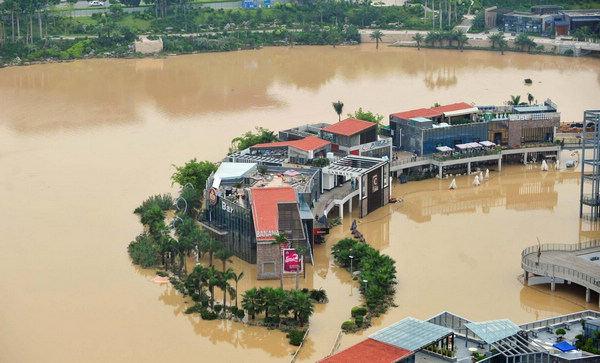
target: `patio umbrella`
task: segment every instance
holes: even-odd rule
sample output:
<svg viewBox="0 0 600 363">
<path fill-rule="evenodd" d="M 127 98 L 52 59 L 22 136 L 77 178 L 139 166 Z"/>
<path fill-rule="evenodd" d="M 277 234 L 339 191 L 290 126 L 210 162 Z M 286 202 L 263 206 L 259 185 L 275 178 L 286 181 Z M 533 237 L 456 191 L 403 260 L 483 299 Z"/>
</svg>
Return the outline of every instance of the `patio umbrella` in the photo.
<svg viewBox="0 0 600 363">
<path fill-rule="evenodd" d="M 456 189 L 457 187 L 456 182 L 454 177 L 453 179 L 450 185 L 449 184 L 449 189 L 452 190 Z"/>
<path fill-rule="evenodd" d="M 478 186 L 480 185 L 479 176 L 476 175 L 475 177 L 472 185 L 474 186 Z"/>
<path fill-rule="evenodd" d="M 286 176 L 293 177 L 301 175 L 301 173 L 295 170 L 291 169 L 290 169 L 282 173 Z"/>
<path fill-rule="evenodd" d="M 556 170 L 560 169 L 560 162 L 561 161 L 557 160 L 555 165 L 555 169 L 558 169 Z"/>
<path fill-rule="evenodd" d="M 544 171 L 548 171 L 548 166 L 545 160 L 542 161 L 541 170 Z"/>
<path fill-rule="evenodd" d="M 486 169 L 485 178 L 485 179 L 489 179 L 489 169 Z"/>
</svg>

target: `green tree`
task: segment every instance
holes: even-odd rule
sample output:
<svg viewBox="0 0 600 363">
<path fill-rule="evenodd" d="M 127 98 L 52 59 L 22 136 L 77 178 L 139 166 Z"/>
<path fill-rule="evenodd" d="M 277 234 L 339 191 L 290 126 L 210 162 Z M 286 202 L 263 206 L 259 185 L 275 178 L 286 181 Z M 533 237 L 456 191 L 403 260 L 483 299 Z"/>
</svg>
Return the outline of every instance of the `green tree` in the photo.
<svg viewBox="0 0 600 363">
<path fill-rule="evenodd" d="M 215 256 L 216 258 L 222 261 L 223 266 L 223 270 L 224 274 L 226 270 L 226 263 L 228 262 L 232 263 L 234 261 L 230 258 L 233 257 L 233 253 L 228 249 L 226 248 L 222 248 L 217 251 L 216 250 Z"/>
<path fill-rule="evenodd" d="M 238 288 L 238 284 L 244 276 L 244 272 L 243 271 L 236 275 L 234 273 L 233 279 L 235 283 L 235 289 L 236 293 L 235 296 L 235 300 L 236 308 L 238 305 L 238 298 L 237 294 Z"/>
<path fill-rule="evenodd" d="M 285 232 L 281 232 L 283 233 L 271 235 L 274 239 L 273 243 L 271 244 L 276 244 L 280 246 L 281 249 L 282 245 L 287 245 L 288 243 L 287 237 Z M 280 283 L 282 289 L 283 287 L 283 266 L 281 266 L 280 271 Z"/>
<path fill-rule="evenodd" d="M 223 272 L 219 281 L 219 288 L 223 291 L 224 295 L 223 300 L 223 306 L 225 309 L 226 303 L 226 301 L 227 291 L 231 291 L 232 286 L 229 283 L 230 279 L 231 281 L 235 275 L 235 271 L 231 268 L 229 268 Z"/>
<path fill-rule="evenodd" d="M 208 161 L 198 162 L 195 157 L 183 166 L 172 165 L 175 167 L 176 171 L 171 177 L 172 182 L 178 184 L 183 188 L 188 182 L 196 189 L 199 191 L 204 190 L 206 186 L 206 181 L 212 172 L 216 171 L 217 167 L 213 162 Z"/>
<path fill-rule="evenodd" d="M 378 49 L 379 42 L 382 41 L 383 33 L 379 30 L 375 30 L 370 34 L 370 38 L 375 40 L 376 42 L 376 49 Z"/>
<path fill-rule="evenodd" d="M 209 267 L 213 267 L 213 254 L 217 251 L 221 249 L 223 247 L 221 243 L 214 239 L 209 237 L 209 238 L 204 239 L 200 242 L 199 247 L 200 251 L 203 252 L 207 252 L 209 255 Z"/>
<path fill-rule="evenodd" d="M 348 114 L 348 117 L 354 118 L 356 119 L 370 122 L 375 123 L 378 125 L 378 130 L 379 130 L 381 126 L 381 122 L 384 118 L 384 116 L 379 114 L 374 114 L 370 111 L 363 111 L 362 107 L 361 107 L 353 114 Z"/>
<path fill-rule="evenodd" d="M 246 291 L 242 296 L 241 304 L 248 314 L 253 320 L 256 318 L 256 314 L 258 314 L 263 311 L 263 307 L 261 301 L 261 297 L 259 292 L 256 287 L 252 287 L 251 289 Z"/>
<path fill-rule="evenodd" d="M 521 101 L 521 96 L 519 95 L 510 95 L 511 99 L 509 100 L 507 104 L 512 106 L 516 106 L 524 104 Z"/>
<path fill-rule="evenodd" d="M 337 102 L 332 102 L 332 105 L 335 111 L 338 115 L 339 120 L 337 121 L 341 121 L 341 115 L 343 110 L 344 104 L 344 103 L 338 100 Z"/>
<path fill-rule="evenodd" d="M 296 290 L 297 291 L 290 291 L 291 295 L 291 305 L 294 315 L 298 320 L 301 328 L 307 322 L 314 311 L 314 304 L 312 300 L 305 294 L 301 292 Z"/>
<path fill-rule="evenodd" d="M 468 38 L 466 34 L 461 30 L 458 30 L 454 32 L 454 36 L 457 42 L 457 46 L 460 50 L 462 53 L 464 49 L 464 45 L 468 43 Z"/>
<path fill-rule="evenodd" d="M 522 51 L 526 47 L 528 52 L 532 49 L 530 48 L 535 48 L 536 44 L 533 40 L 533 39 L 528 36 L 524 33 L 521 33 L 516 37 L 515 42 L 514 40 L 515 45 L 519 46 Z"/>
<path fill-rule="evenodd" d="M 128 249 L 129 254 L 134 264 L 138 264 L 143 268 L 149 268 L 160 264 L 160 252 L 152 237 L 146 233 L 142 233 L 136 237 L 136 239 L 129 244 Z"/>
<path fill-rule="evenodd" d="M 424 38 L 421 33 L 417 33 L 413 36 L 413 40 L 416 41 L 418 49 L 418 51 L 420 51 L 421 43 L 422 42 L 424 41 Z"/>
<path fill-rule="evenodd" d="M 256 144 L 269 143 L 278 141 L 278 137 L 273 131 L 260 127 L 256 127 L 256 134 L 249 131 L 239 137 L 232 139 L 231 148 L 230 146 L 229 152 L 232 153 L 244 150 Z"/>
<path fill-rule="evenodd" d="M 528 93 L 527 96 L 529 105 L 531 105 L 534 100 L 534 96 L 530 93 Z"/>
<path fill-rule="evenodd" d="M 214 307 L 215 293 L 214 288 L 222 286 L 223 282 L 222 283 L 223 277 L 223 273 L 217 270 L 216 270 L 214 266 L 210 266 L 209 268 L 204 270 L 203 280 L 208 288 L 211 295 L 210 302 L 210 306 L 212 310 Z"/>
</svg>

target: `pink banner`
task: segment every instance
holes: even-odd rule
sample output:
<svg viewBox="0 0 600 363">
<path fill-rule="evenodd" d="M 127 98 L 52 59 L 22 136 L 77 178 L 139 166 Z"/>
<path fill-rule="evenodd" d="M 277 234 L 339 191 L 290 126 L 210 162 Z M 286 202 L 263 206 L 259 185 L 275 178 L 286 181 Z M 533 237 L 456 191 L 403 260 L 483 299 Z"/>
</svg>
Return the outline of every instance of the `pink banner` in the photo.
<svg viewBox="0 0 600 363">
<path fill-rule="evenodd" d="M 301 256 L 299 257 L 297 253 L 294 249 L 283 249 L 283 267 L 284 265 L 283 272 L 286 273 L 296 273 L 297 268 L 301 273 L 303 270 L 303 257 Z"/>
</svg>

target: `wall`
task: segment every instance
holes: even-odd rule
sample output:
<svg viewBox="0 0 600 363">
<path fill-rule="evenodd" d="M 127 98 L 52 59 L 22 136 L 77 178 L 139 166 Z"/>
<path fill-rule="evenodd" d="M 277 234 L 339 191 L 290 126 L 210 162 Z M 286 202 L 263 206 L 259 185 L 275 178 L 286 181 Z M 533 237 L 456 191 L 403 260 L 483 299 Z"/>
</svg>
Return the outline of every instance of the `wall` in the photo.
<svg viewBox="0 0 600 363">
<path fill-rule="evenodd" d="M 523 128 L 550 127 L 560 127 L 560 119 L 552 118 L 554 119 L 542 120 L 515 120 L 509 121 L 508 140 L 508 145 L 521 145 L 521 140 L 522 132 Z"/>
<path fill-rule="evenodd" d="M 139 41 L 134 41 L 135 47 L 135 51 L 143 54 L 158 53 L 163 50 L 163 43 L 161 37 L 157 40 L 149 40 L 146 36 L 141 36 Z"/>
<path fill-rule="evenodd" d="M 270 279 L 279 279 L 281 271 L 282 265 L 282 260 L 281 249 L 278 244 L 271 244 L 271 242 L 263 242 L 257 244 L 257 280 Z M 263 270 L 263 262 L 275 262 L 275 271 L 272 273 L 265 273 Z"/>
</svg>

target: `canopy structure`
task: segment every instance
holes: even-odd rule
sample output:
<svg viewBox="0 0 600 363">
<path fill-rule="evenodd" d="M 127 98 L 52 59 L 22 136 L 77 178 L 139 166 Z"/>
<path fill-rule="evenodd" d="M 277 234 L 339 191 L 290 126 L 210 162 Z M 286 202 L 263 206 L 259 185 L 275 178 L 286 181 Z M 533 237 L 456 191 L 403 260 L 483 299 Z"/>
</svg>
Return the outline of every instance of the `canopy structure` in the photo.
<svg viewBox="0 0 600 363">
<path fill-rule="evenodd" d="M 427 322 L 408 317 L 369 336 L 372 339 L 411 351 L 417 351 L 434 343 L 448 336 L 453 334 L 453 330 L 448 328 L 437 325 Z"/>
<path fill-rule="evenodd" d="M 449 152 L 453 151 L 453 149 L 447 146 L 439 146 L 435 148 L 440 152 Z"/>
<path fill-rule="evenodd" d="M 566 352 L 574 350 L 577 350 L 577 347 L 574 346 L 565 341 L 562 342 L 557 344 L 553 344 L 553 348 L 554 347 L 558 349 L 562 352 Z"/>
<path fill-rule="evenodd" d="M 467 328 L 488 344 L 492 344 L 498 341 L 514 335 L 523 330 L 507 319 L 503 319 L 501 320 L 497 320 L 482 322 L 473 322 L 465 324 Z"/>
<path fill-rule="evenodd" d="M 495 143 L 488 141 L 480 141 L 479 144 L 485 147 L 492 147 L 496 145 Z"/>
<path fill-rule="evenodd" d="M 456 146 L 459 150 L 464 151 L 474 149 L 483 147 L 479 143 L 473 142 L 472 143 L 458 144 Z"/>
<path fill-rule="evenodd" d="M 295 170 L 291 169 L 289 169 L 283 173 L 283 175 L 291 177 L 293 177 L 301 175 L 301 173 Z"/>
</svg>

